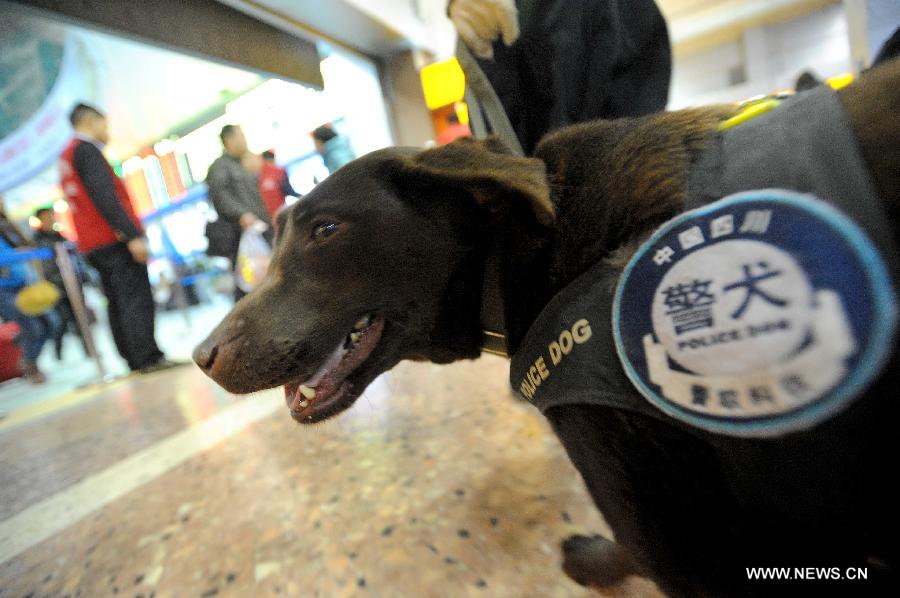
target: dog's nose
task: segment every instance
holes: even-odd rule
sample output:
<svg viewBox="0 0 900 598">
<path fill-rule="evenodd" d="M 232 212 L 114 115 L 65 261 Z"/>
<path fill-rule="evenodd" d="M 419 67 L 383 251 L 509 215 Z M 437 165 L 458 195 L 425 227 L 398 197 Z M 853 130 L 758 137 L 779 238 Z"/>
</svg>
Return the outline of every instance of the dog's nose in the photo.
<svg viewBox="0 0 900 598">
<path fill-rule="evenodd" d="M 212 368 L 219 350 L 218 344 L 213 338 L 208 338 L 195 348 L 192 354 L 193 359 L 201 369 L 208 372 Z"/>
</svg>

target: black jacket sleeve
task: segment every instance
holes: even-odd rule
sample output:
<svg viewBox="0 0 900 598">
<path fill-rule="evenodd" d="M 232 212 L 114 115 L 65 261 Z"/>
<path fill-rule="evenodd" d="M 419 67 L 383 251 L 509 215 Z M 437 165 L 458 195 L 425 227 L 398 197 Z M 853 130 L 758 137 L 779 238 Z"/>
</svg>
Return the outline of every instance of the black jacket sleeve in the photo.
<svg viewBox="0 0 900 598">
<path fill-rule="evenodd" d="M 127 241 L 142 235 L 120 204 L 115 185 L 107 163 L 101 151 L 94 145 L 88 142 L 83 142 L 75 149 L 73 159 L 75 169 L 95 207 L 122 241 Z"/>
</svg>

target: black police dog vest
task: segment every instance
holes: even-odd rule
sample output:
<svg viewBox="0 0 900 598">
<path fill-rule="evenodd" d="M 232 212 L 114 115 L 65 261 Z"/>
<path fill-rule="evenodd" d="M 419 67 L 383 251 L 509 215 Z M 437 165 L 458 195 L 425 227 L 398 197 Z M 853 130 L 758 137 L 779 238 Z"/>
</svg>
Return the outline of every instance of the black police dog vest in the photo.
<svg viewBox="0 0 900 598">
<path fill-rule="evenodd" d="M 734 128 L 717 133 L 689 174 L 687 212 L 662 226 L 640 249 L 624 271 L 600 261 L 554 297 L 534 322 L 511 361 L 511 385 L 543 412 L 563 405 L 588 404 L 635 412 L 697 430 L 737 437 L 770 437 L 811 428 L 835 417 L 864 394 L 892 356 L 896 313 L 893 281 L 900 275 L 893 231 L 835 93 L 826 87 L 792 97 L 772 111 Z"/>
</svg>

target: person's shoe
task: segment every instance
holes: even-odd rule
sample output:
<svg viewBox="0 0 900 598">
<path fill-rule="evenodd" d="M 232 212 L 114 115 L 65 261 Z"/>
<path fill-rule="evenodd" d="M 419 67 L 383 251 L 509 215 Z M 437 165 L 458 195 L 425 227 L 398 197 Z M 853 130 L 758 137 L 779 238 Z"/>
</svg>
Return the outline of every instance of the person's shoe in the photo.
<svg viewBox="0 0 900 598">
<path fill-rule="evenodd" d="M 44 384 L 46 381 L 46 377 L 39 369 L 35 362 L 22 360 L 21 369 L 27 380 L 33 384 Z"/>
<path fill-rule="evenodd" d="M 174 368 L 190 365 L 190 362 L 184 361 L 172 361 L 166 358 L 160 358 L 159 360 L 138 369 L 139 374 L 148 374 Z"/>
</svg>

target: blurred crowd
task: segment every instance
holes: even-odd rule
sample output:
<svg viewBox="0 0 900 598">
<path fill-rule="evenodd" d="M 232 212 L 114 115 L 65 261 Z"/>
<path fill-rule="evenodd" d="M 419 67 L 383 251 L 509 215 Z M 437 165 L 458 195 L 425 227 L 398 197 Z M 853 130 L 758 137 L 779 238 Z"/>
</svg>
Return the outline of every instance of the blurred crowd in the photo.
<svg viewBox="0 0 900 598">
<path fill-rule="evenodd" d="M 40 209 L 34 216 L 39 225 L 31 236 L 3 216 L 0 235 L 0 315 L 7 325 L 2 356 L 14 375 L 17 368 L 33 383 L 45 381 L 36 361 L 44 345 L 52 340 L 58 357 L 62 355 L 65 334 L 80 336 L 85 350 L 90 347 L 88 324 L 97 318 L 84 305 L 80 284 L 94 282 L 106 297 L 108 321 L 116 349 L 131 371 L 145 373 L 182 365 L 166 358 L 155 340 L 155 315 L 158 302 L 170 303 L 181 283 L 162 274 L 156 289 L 151 286 L 147 266 L 150 253 L 145 231 L 126 186 L 101 153 L 109 138 L 106 116 L 93 106 L 78 103 L 69 114 L 74 136 L 60 157 L 60 184 L 71 214 L 76 241 L 75 246 L 58 232 L 52 209 Z M 666 25 L 653 0 L 641 0 L 625 6 L 586 0 L 576 2 L 509 0 L 451 0 L 447 13 L 496 93 L 522 148 L 528 154 L 542 135 L 555 127 L 590 119 L 640 115 L 664 108 L 667 96 L 671 61 Z M 222 154 L 210 165 L 207 176 L 208 196 L 218 218 L 207 225 L 208 255 L 228 258 L 233 276 L 235 301 L 248 292 L 265 271 L 279 213 L 297 194 L 284 168 L 276 164 L 274 152 L 250 153 L 242 127 L 229 124 L 221 129 Z M 327 124 L 312 131 L 315 147 L 329 173 L 355 158 L 347 140 Z M 53 257 L 18 259 L 27 249 L 39 247 L 52 248 L 57 260 L 63 252 L 70 260 L 76 280 L 67 285 Z M 437 139 L 441 145 L 472 132 L 453 112 Z M 491 133 L 494 124 L 489 117 L 487 130 L 475 133 Z"/>
<path fill-rule="evenodd" d="M 151 287 L 147 265 L 150 252 L 144 228 L 125 185 L 101 153 L 109 138 L 106 116 L 94 107 L 79 103 L 69 114 L 74 136 L 60 157 L 60 184 L 72 216 L 76 243 L 65 237 L 51 207 L 42 207 L 32 215 L 32 229 L 18 226 L 7 214 L 0 199 L 0 381 L 21 376 L 38 385 L 46 381 L 46 375 L 38 366 L 38 358 L 46 344 L 52 344 L 58 361 L 63 358 L 65 336 L 76 336 L 87 356 L 94 350 L 90 329 L 98 317 L 84 300 L 83 285 L 94 285 L 106 296 L 107 318 L 117 352 L 133 373 L 148 373 L 187 364 L 167 359 L 155 340 L 155 315 L 158 308 L 171 305 L 182 283 L 160 274 L 156 288 Z M 286 169 L 276 164 L 274 152 L 250 153 L 241 126 L 227 125 L 220 131 L 223 153 L 210 167 L 207 176 L 208 195 L 218 218 L 207 227 L 208 255 L 229 258 L 235 277 L 235 301 L 249 290 L 240 265 L 242 249 L 251 235 L 259 244 L 257 253 L 269 254 L 278 212 L 300 194 L 292 187 Z M 330 173 L 355 157 L 346 138 L 336 133 L 329 124 L 312 131 L 315 146 Z M 63 270 L 72 274 L 67 281 Z"/>
</svg>

